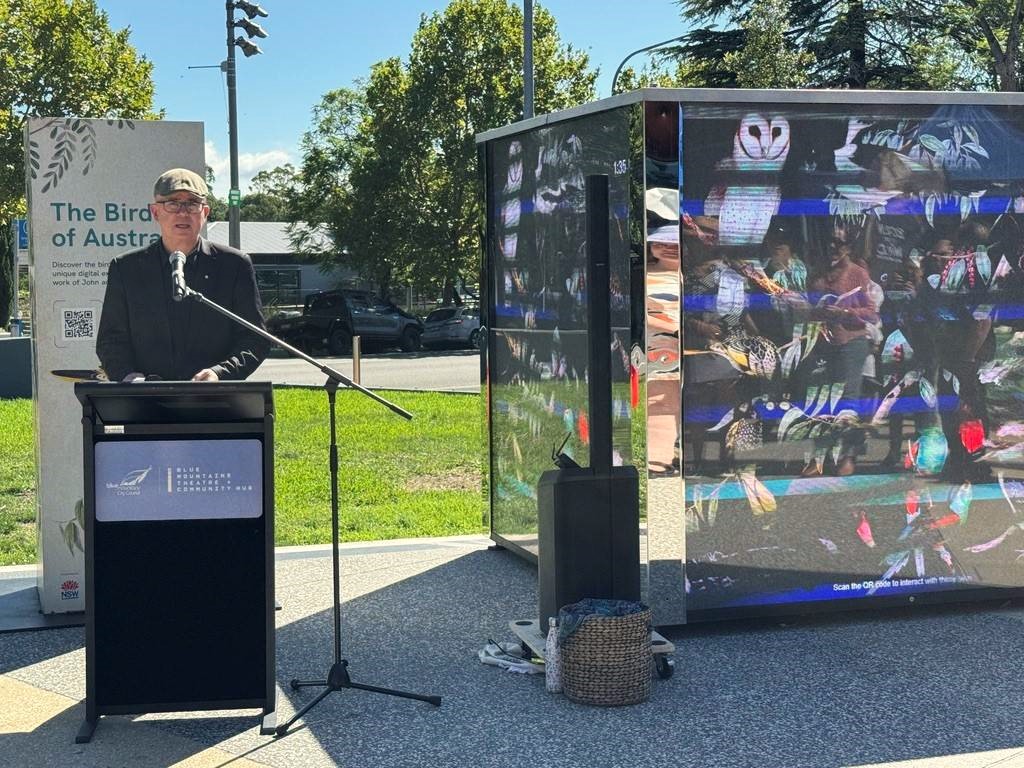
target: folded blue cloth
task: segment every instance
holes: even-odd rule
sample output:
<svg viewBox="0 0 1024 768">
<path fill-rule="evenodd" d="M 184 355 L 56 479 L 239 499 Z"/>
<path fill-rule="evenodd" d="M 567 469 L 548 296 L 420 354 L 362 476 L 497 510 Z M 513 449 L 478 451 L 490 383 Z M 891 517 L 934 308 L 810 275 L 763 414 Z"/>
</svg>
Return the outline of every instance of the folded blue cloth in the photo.
<svg viewBox="0 0 1024 768">
<path fill-rule="evenodd" d="M 559 644 L 564 643 L 583 623 L 589 616 L 621 617 L 631 615 L 647 610 L 647 606 L 641 602 L 607 599 L 588 598 L 565 606 L 559 609 Z"/>
</svg>

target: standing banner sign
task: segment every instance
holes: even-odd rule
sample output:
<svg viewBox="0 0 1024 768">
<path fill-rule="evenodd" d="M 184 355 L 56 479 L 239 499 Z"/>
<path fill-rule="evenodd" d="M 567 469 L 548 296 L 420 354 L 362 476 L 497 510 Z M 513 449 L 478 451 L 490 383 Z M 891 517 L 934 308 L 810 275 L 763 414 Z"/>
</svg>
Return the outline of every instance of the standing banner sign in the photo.
<svg viewBox="0 0 1024 768">
<path fill-rule="evenodd" d="M 37 513 L 39 553 L 38 592 L 44 614 L 84 610 L 82 455 L 77 402 L 70 379 L 81 378 L 98 369 L 95 344 L 109 261 L 116 255 L 148 245 L 160 236 L 148 209 L 154 181 L 167 168 L 185 167 L 205 176 L 203 124 L 195 122 L 143 121 L 41 117 L 28 120 L 25 136 L 31 260 L 34 265 L 32 293 L 34 398 L 37 448 Z"/>
</svg>

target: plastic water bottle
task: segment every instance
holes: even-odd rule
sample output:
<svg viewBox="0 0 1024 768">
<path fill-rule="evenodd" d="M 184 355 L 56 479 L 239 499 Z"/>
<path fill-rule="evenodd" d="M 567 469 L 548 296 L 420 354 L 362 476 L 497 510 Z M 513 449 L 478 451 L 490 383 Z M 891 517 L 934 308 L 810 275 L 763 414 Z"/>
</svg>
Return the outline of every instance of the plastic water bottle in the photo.
<svg viewBox="0 0 1024 768">
<path fill-rule="evenodd" d="M 549 617 L 549 626 L 545 646 L 545 680 L 546 690 L 551 693 L 562 693 L 560 650 L 558 640 L 558 630 L 555 617 Z"/>
</svg>

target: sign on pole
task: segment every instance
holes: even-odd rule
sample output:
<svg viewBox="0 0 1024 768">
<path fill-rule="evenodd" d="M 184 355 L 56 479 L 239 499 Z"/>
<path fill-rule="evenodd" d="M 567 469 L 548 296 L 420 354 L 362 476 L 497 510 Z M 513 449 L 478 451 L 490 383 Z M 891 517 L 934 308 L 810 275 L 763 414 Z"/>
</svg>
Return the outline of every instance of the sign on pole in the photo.
<svg viewBox="0 0 1024 768">
<path fill-rule="evenodd" d="M 20 218 L 15 220 L 16 231 L 17 233 L 16 245 L 18 251 L 27 251 L 29 248 L 29 242 L 28 223 L 27 219 L 22 219 Z"/>
<path fill-rule="evenodd" d="M 83 555 L 82 446 L 78 439 L 78 404 L 66 372 L 98 369 L 95 344 L 109 261 L 118 254 L 146 246 L 160 237 L 149 211 L 154 180 L 167 168 L 186 167 L 205 176 L 203 124 L 193 122 L 100 120 L 63 118 L 30 118 L 25 130 L 26 160 L 29 211 L 30 257 L 34 267 L 32 301 L 35 411 L 37 448 L 37 509 L 39 556 L 38 589 L 43 613 L 83 610 Z"/>
</svg>

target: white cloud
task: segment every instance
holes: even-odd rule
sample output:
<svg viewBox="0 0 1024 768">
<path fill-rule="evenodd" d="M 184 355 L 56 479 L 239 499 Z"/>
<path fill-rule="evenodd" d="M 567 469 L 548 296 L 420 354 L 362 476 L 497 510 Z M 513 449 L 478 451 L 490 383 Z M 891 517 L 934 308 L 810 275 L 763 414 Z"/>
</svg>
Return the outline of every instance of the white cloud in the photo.
<svg viewBox="0 0 1024 768">
<path fill-rule="evenodd" d="M 296 164 L 296 160 L 288 150 L 274 149 L 255 153 L 250 152 L 240 153 L 238 158 L 239 186 L 243 194 L 247 193 L 253 176 L 264 170 L 269 170 L 287 163 Z M 226 199 L 230 188 L 230 161 L 228 153 L 221 154 L 212 140 L 207 140 L 205 144 L 205 154 L 206 164 L 212 168 L 215 176 L 213 191 L 218 198 Z"/>
</svg>

